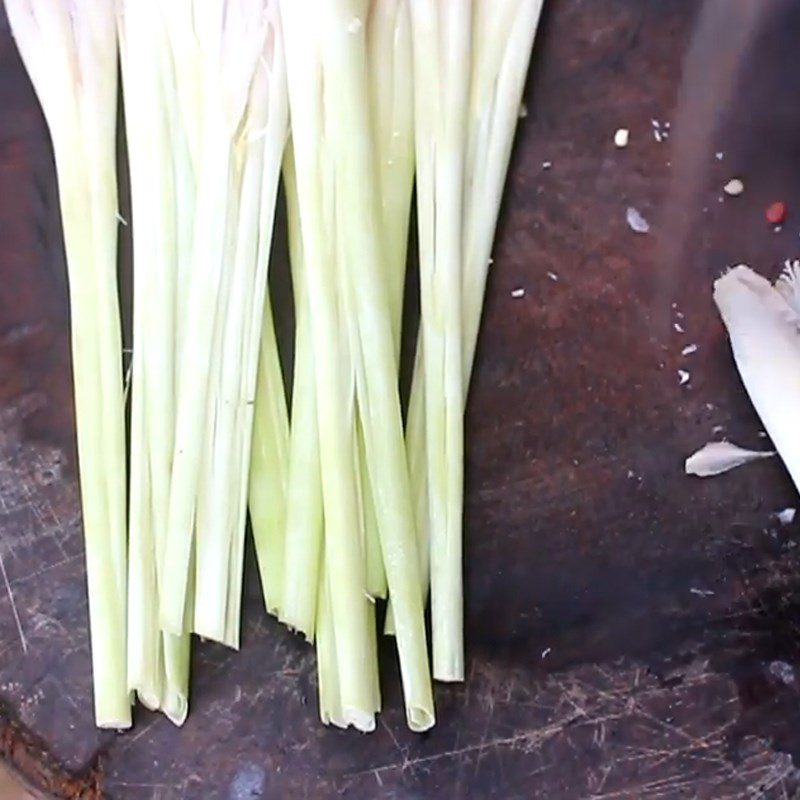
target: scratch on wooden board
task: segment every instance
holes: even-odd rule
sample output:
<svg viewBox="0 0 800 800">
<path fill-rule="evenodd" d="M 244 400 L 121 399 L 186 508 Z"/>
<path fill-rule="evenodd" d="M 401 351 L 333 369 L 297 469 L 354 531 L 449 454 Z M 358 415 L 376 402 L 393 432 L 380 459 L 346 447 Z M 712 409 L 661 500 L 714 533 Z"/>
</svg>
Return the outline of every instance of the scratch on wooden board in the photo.
<svg viewBox="0 0 800 800">
<path fill-rule="evenodd" d="M 13 615 L 20 639 L 23 651 L 27 656 L 28 648 L 27 643 L 20 617 L 9 580 L 2 555 L 0 552 L 0 569 L 9 599 Z"/>
</svg>

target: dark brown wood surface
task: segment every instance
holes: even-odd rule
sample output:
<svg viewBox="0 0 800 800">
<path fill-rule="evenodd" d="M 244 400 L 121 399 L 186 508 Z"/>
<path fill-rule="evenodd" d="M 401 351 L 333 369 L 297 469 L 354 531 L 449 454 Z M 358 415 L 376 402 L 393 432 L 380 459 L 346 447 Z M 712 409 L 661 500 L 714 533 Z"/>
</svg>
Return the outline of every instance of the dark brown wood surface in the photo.
<svg viewBox="0 0 800 800">
<path fill-rule="evenodd" d="M 800 11 L 787 1 L 726 0 L 727 21 L 701 19 L 701 0 L 552 0 L 547 9 L 531 74 L 497 242 L 468 416 L 467 545 L 468 679 L 464 685 L 437 687 L 438 725 L 428 736 L 406 731 L 391 646 L 383 648 L 385 709 L 376 733 L 368 737 L 326 729 L 317 720 L 314 658 L 308 647 L 264 615 L 253 574 L 249 575 L 242 652 L 202 643 L 195 647 L 191 715 L 182 731 L 155 715 L 137 711 L 135 728 L 122 736 L 93 729 L 79 504 L 76 483 L 65 276 L 54 175 L 46 128 L 0 13 L 0 751 L 35 782 L 57 795 L 125 800 L 201 800 L 293 797 L 646 800 L 798 797 L 800 682 L 800 524 L 780 527 L 772 513 L 799 501 L 779 462 L 764 462 L 710 481 L 684 477 L 682 458 L 718 433 L 745 445 L 767 446 L 738 381 L 710 296 L 710 281 L 728 265 L 745 261 L 774 276 L 785 259 L 800 256 L 800 96 L 795 66 Z M 789 201 L 790 217 L 778 233 L 765 224 L 762 210 L 774 198 Z M 648 235 L 632 233 L 624 218 L 631 205 L 652 224 Z M 748 40 L 738 19 L 758 6 L 769 8 Z M 736 174 L 747 184 L 741 198 L 722 197 L 721 186 Z M 611 138 L 618 127 L 631 128 L 630 147 L 616 151 Z M 656 142 L 651 121 L 672 122 L 668 140 Z M 743 63 L 731 58 L 735 40 L 747 44 Z M 678 369 L 690 371 L 689 385 L 679 386 Z"/>
</svg>

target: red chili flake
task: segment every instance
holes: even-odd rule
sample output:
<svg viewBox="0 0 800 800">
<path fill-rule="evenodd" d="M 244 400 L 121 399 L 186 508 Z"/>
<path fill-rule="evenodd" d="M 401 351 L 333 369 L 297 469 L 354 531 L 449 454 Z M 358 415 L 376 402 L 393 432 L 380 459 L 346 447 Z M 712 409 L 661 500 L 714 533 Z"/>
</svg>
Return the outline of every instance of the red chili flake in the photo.
<svg viewBox="0 0 800 800">
<path fill-rule="evenodd" d="M 785 221 L 787 213 L 787 208 L 785 203 L 781 201 L 776 201 L 768 206 L 765 213 L 766 219 L 771 225 L 780 225 Z"/>
</svg>

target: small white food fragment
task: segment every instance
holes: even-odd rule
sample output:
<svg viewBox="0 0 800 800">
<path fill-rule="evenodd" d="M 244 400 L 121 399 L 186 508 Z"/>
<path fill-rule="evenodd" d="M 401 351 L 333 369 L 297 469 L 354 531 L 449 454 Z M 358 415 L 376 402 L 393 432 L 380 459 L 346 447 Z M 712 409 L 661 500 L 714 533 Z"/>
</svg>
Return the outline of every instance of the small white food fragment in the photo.
<svg viewBox="0 0 800 800">
<path fill-rule="evenodd" d="M 621 149 L 627 147 L 629 142 L 629 138 L 630 134 L 629 129 L 625 128 L 620 128 L 615 132 L 614 139 L 614 143 L 616 147 Z"/>
<path fill-rule="evenodd" d="M 718 161 L 722 161 L 724 157 L 724 152 L 720 151 L 715 152 L 715 156 Z"/>
<path fill-rule="evenodd" d="M 696 353 L 698 349 L 698 345 L 694 344 L 691 344 L 684 347 L 681 352 L 682 356 L 687 356 Z"/>
<path fill-rule="evenodd" d="M 676 332 L 680 334 L 682 334 L 685 332 L 684 329 L 680 323 L 676 322 L 674 324 L 673 322 L 673 327 Z"/>
<path fill-rule="evenodd" d="M 559 279 L 557 274 L 551 271 L 547 271 L 547 275 L 549 279 L 555 282 L 557 282 Z"/>
<path fill-rule="evenodd" d="M 679 371 L 678 369 L 679 385 L 683 386 L 687 384 L 690 380 L 690 374 L 687 370 L 680 369 Z"/>
<path fill-rule="evenodd" d="M 735 178 L 730 180 L 724 185 L 723 190 L 728 196 L 738 196 L 742 194 L 744 190 L 744 183 L 739 179 Z"/>
<path fill-rule="evenodd" d="M 552 162 L 548 160 L 549 161 L 546 161 L 542 162 L 542 169 L 547 170 L 551 168 L 552 166 Z"/>
<path fill-rule="evenodd" d="M 626 213 L 627 222 L 630 228 L 636 233 L 645 234 L 649 232 L 650 228 L 649 224 L 647 221 L 638 210 L 632 207 L 628 207 Z"/>
<path fill-rule="evenodd" d="M 709 477 L 719 475 L 751 462 L 775 456 L 777 451 L 754 451 L 745 449 L 728 442 L 709 442 L 685 460 L 685 474 L 703 477 Z"/>
<path fill-rule="evenodd" d="M 514 298 L 522 298 L 525 294 L 525 289 L 523 288 L 519 288 L 512 290 L 511 295 Z"/>
<path fill-rule="evenodd" d="M 796 516 L 796 508 L 789 507 L 775 513 L 775 518 L 784 526 L 790 525 L 794 520 Z"/>
</svg>

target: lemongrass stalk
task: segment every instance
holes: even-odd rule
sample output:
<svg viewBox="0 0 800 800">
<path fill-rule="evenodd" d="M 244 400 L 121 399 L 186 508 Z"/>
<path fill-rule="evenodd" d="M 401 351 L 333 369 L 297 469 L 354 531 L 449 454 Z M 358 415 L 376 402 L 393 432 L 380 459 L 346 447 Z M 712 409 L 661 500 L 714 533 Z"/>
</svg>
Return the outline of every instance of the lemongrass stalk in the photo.
<svg viewBox="0 0 800 800">
<path fill-rule="evenodd" d="M 410 19 L 407 0 L 379 0 L 371 4 L 367 26 L 371 112 L 377 163 L 382 219 L 382 233 L 385 243 L 385 280 L 388 288 L 390 311 L 396 358 L 399 363 L 408 235 L 414 175 L 412 51 Z M 380 547 L 376 513 L 368 473 L 362 478 L 365 485 L 364 509 L 366 530 L 368 592 L 374 597 L 385 597 L 387 588 Z M 387 625 L 393 626 L 393 612 L 390 604 L 387 614 Z M 363 440 L 359 445 L 364 452 Z"/>
<path fill-rule="evenodd" d="M 795 268 L 788 268 L 775 286 L 743 264 L 733 268 L 714 283 L 714 299 L 727 329 L 735 362 L 745 388 L 756 411 L 796 486 L 800 489 L 800 444 L 796 424 L 796 411 L 800 396 L 800 338 L 797 333 L 800 322 L 800 276 Z"/>
<path fill-rule="evenodd" d="M 234 647 L 227 635 L 227 604 L 231 543 L 227 530 L 216 527 L 213 513 L 213 496 L 218 490 L 218 437 L 220 429 L 231 422 L 225 419 L 223 390 L 225 365 L 224 344 L 228 329 L 229 303 L 237 265 L 236 261 L 237 233 L 243 182 L 241 159 L 234 154 L 229 175 L 228 202 L 226 210 L 226 228 L 223 261 L 224 266 L 217 299 L 217 311 L 214 321 L 207 394 L 206 425 L 195 506 L 194 539 L 196 550 L 195 580 L 207 596 L 196 603 L 191 630 L 200 635 Z M 211 608 L 216 609 L 213 630 L 211 619 Z M 230 486 L 226 484 L 225 493 L 230 492 Z"/>
<path fill-rule="evenodd" d="M 322 488 L 321 484 L 312 334 L 301 229 L 293 148 L 290 143 L 286 151 L 283 170 L 287 215 L 289 251 L 294 297 L 296 324 L 291 421 L 289 447 L 283 593 L 280 612 L 281 621 L 301 633 L 310 641 L 314 641 L 319 603 L 321 554 L 323 535 Z M 263 392 L 259 388 L 256 410 L 257 415 Z"/>
<path fill-rule="evenodd" d="M 321 720 L 324 724 L 346 729 L 349 723 L 342 709 L 339 682 L 335 628 L 332 620 L 330 590 L 326 572 L 324 567 L 321 571 L 318 593 L 320 607 L 317 614 L 316 654 L 317 660 L 318 707 Z M 372 710 L 377 714 L 381 704 L 378 672 L 377 649 L 377 634 L 374 622 L 375 608 L 370 604 L 370 649 L 365 658 L 370 668 L 369 678 L 372 695 Z M 374 725 L 363 732 L 372 732 Z"/>
<path fill-rule="evenodd" d="M 258 244 L 250 283 L 252 295 L 243 335 L 243 366 L 240 385 L 239 410 L 242 419 L 238 428 L 238 470 L 239 492 L 228 606 L 228 628 L 239 630 L 244 550 L 244 536 L 249 492 L 248 474 L 254 462 L 251 457 L 254 431 L 254 418 L 258 376 L 269 381 L 265 389 L 270 393 L 272 410 L 265 434 L 273 441 L 274 465 L 266 475 L 261 474 L 261 485 L 270 499 L 274 498 L 276 526 L 271 532 L 278 544 L 272 549 L 280 553 L 279 562 L 282 576 L 286 508 L 285 502 L 288 461 L 289 426 L 283 377 L 275 334 L 268 288 L 268 273 L 282 160 L 288 136 L 288 98 L 282 33 L 277 0 L 271 0 L 268 8 L 270 29 L 267 35 L 267 45 L 257 68 L 257 79 L 266 82 L 269 111 L 265 126 L 253 130 L 252 136 L 263 137 L 265 142 L 261 180 L 261 200 L 258 227 Z M 259 536 L 255 532 L 258 524 L 252 516 L 255 546 L 263 585 L 266 568 L 271 570 L 269 554 L 259 547 Z"/>
<path fill-rule="evenodd" d="M 124 405 L 121 354 L 121 335 L 117 291 L 117 222 L 116 149 L 117 45 L 115 11 L 112 1 L 54 4 L 40 0 L 6 0 L 6 9 L 11 29 L 43 109 L 51 135 L 55 158 L 69 279 L 74 392 L 85 543 L 96 723 L 101 727 L 124 728 L 131 724 L 130 703 L 126 677 L 126 546 Z"/>
<path fill-rule="evenodd" d="M 173 393 L 177 388 L 178 370 L 186 340 L 191 347 L 191 333 L 185 330 L 187 294 L 181 289 L 188 285 L 188 275 L 191 265 L 193 230 L 195 212 L 196 184 L 190 144 L 195 124 L 183 116 L 178 103 L 165 102 L 168 117 L 175 203 L 176 294 L 174 309 L 175 318 L 173 372 Z M 188 716 L 191 654 L 191 623 L 193 619 L 195 589 L 194 568 L 195 550 L 191 552 L 183 632 L 179 637 L 162 631 L 162 647 L 164 670 L 161 710 L 175 725 L 182 725 Z M 178 75 L 178 60 L 173 45 L 173 40 L 165 20 L 168 43 L 168 63 L 163 63 L 166 96 L 180 99 L 184 95 L 182 79 Z M 157 572 L 160 578 L 164 571 L 165 552 L 169 509 L 168 505 L 169 487 L 162 487 L 167 493 L 166 511 L 156 532 Z M 173 4 L 160 4 L 161 10 L 168 10 Z M 170 459 L 174 445 L 174 426 L 173 440 L 170 444 Z"/>
<path fill-rule="evenodd" d="M 266 48 L 257 62 L 236 152 L 235 167 L 241 169 L 237 221 L 232 241 L 233 256 L 220 299 L 221 303 L 219 351 L 215 359 L 219 365 L 219 384 L 215 387 L 212 434 L 210 444 L 210 481 L 200 500 L 207 506 L 203 517 L 205 530 L 198 530 L 199 552 L 198 581 L 208 589 L 196 605 L 195 630 L 203 635 L 220 640 L 235 648 L 239 641 L 246 505 L 256 374 L 267 283 L 267 274 L 280 166 L 288 128 L 288 111 L 282 45 L 276 1 L 263 6 L 263 36 Z M 273 346 L 272 383 L 277 384 L 274 402 L 284 404 L 272 417 L 277 425 L 267 432 L 279 462 L 269 477 L 278 487 L 265 487 L 280 507 L 285 477 L 285 455 L 288 427 L 277 351 Z M 257 545 L 262 578 L 268 568 L 273 584 L 280 579 L 280 553 L 271 547 L 268 559 Z M 281 542 L 284 521 L 279 517 L 279 525 L 266 532 Z M 216 491 L 219 486 L 229 487 L 228 491 Z"/>
<path fill-rule="evenodd" d="M 434 724 L 433 703 L 428 662 L 424 620 L 401 413 L 394 342 L 389 311 L 389 299 L 383 271 L 381 227 L 377 210 L 380 202 L 369 107 L 368 64 L 364 24 L 369 3 L 354 0 L 333 0 L 325 4 L 324 57 L 327 91 L 337 99 L 335 111 L 328 104 L 338 206 L 347 210 L 339 217 L 337 234 L 342 240 L 346 276 L 354 301 L 360 350 L 353 355 L 360 360 L 359 410 L 364 430 L 369 473 L 376 500 L 376 510 L 386 573 L 397 625 L 397 637 L 408 724 L 413 730 L 424 731 Z"/>
<path fill-rule="evenodd" d="M 155 549 L 150 502 L 150 480 L 144 414 L 144 380 L 138 376 L 132 387 L 129 523 L 128 604 L 127 628 L 128 640 L 127 681 L 129 690 L 136 693 L 140 701 L 151 710 L 157 710 L 161 703 L 163 666 L 161 656 L 161 633 L 158 626 L 158 600 Z M 133 359 L 135 372 L 141 372 L 140 361 L 144 354 L 134 348 Z M 143 311 L 134 311 L 135 316 Z"/>
<path fill-rule="evenodd" d="M 318 688 L 318 706 L 320 718 L 323 724 L 344 728 L 348 728 L 348 723 L 343 712 L 339 685 L 337 652 L 331 608 L 330 586 L 324 567 L 320 572 L 318 592 L 319 608 L 317 613 L 316 636 L 317 678 Z"/>
<path fill-rule="evenodd" d="M 178 253 L 178 265 L 176 282 L 179 287 L 187 287 L 191 264 L 196 198 L 196 180 L 201 162 L 200 141 L 202 134 L 202 52 L 194 29 L 193 0 L 173 0 L 159 5 L 162 22 L 167 32 L 170 60 L 168 71 L 171 80 L 168 91 L 177 101 L 166 104 L 170 122 L 171 148 L 177 209 L 176 222 L 176 241 Z M 182 344 L 185 334 L 187 291 L 179 291 L 177 294 L 175 356 L 176 365 L 181 363 Z M 178 376 L 176 368 L 175 383 Z"/>
<path fill-rule="evenodd" d="M 330 587 L 331 613 L 336 633 L 336 653 L 343 723 L 366 731 L 374 728 L 373 696 L 364 659 L 369 651 L 368 613 L 363 558 L 359 541 L 356 487 L 352 470 L 341 468 L 340 455 L 348 451 L 353 425 L 347 395 L 349 379 L 338 367 L 342 361 L 335 267 L 327 262 L 322 169 L 323 114 L 320 39 L 324 27 L 318 5 L 310 0 L 281 0 L 298 196 L 313 347 L 325 530 L 325 550 Z"/>
<path fill-rule="evenodd" d="M 372 599 L 387 599 L 388 587 L 381 549 L 377 515 L 373 490 L 370 480 L 363 427 L 360 423 L 356 430 L 355 445 L 361 512 L 362 539 L 365 557 L 366 581 L 366 592 Z"/>
<path fill-rule="evenodd" d="M 463 485 L 463 413 L 461 265 L 463 253 L 461 241 L 469 83 L 472 2 L 452 3 L 441 0 L 419 0 L 411 4 L 414 51 L 415 120 L 420 264 L 421 328 L 425 389 L 425 429 L 428 484 L 434 678 L 448 681 L 464 679 L 463 634 L 462 519 Z"/>
<path fill-rule="evenodd" d="M 488 0 L 474 0 L 472 75 L 470 97 L 469 137 L 463 235 L 464 261 L 462 289 L 464 388 L 468 389 L 477 341 L 493 240 L 529 61 L 542 7 L 543 0 L 504 0 L 499 4 Z M 425 390 L 420 345 L 415 363 L 407 426 L 408 453 L 415 507 L 420 510 L 427 504 L 427 463 L 418 456 L 424 451 L 425 429 Z M 429 579 L 428 523 L 418 524 L 423 588 L 427 594 Z"/>
<path fill-rule="evenodd" d="M 383 226 L 385 270 L 396 355 L 399 364 L 404 291 L 411 202 L 414 178 L 413 66 L 410 13 L 407 0 L 379 0 L 371 5 L 367 30 L 372 121 L 378 170 Z M 386 617 L 387 632 L 394 632 L 393 610 L 390 597 Z M 423 518 L 415 521 L 415 527 L 425 522 L 427 511 L 425 506 Z M 374 570 L 368 550 L 368 569 Z M 418 497 L 412 486 L 412 497 Z M 374 515 L 374 507 L 366 510 Z M 424 456 L 424 441 L 420 449 Z"/>
<path fill-rule="evenodd" d="M 388 587 L 384 565 L 372 484 L 370 479 L 365 430 L 360 407 L 365 402 L 366 382 L 360 337 L 356 295 L 350 275 L 351 261 L 345 247 L 345 237 L 341 235 L 343 219 L 350 213 L 345 203 L 340 202 L 341 186 L 337 195 L 336 160 L 328 159 L 326 177 L 333 199 L 329 224 L 334 248 L 340 306 L 341 337 L 344 344 L 341 369 L 352 378 L 348 396 L 353 421 L 351 447 L 349 455 L 342 454 L 342 465 L 353 470 L 356 485 L 360 540 L 365 566 L 365 592 L 371 600 L 386 597 Z"/>
<path fill-rule="evenodd" d="M 400 361 L 401 329 L 411 206 L 414 178 L 413 54 L 408 0 L 375 0 L 370 7 L 367 31 L 369 67 L 371 113 L 378 173 L 385 256 L 385 278 L 389 291 L 389 302 L 396 357 Z"/>
<path fill-rule="evenodd" d="M 282 616 L 285 572 L 285 536 L 287 513 L 287 491 L 290 457 L 290 433 L 284 385 L 275 332 L 271 303 L 268 296 L 264 304 L 262 336 L 258 362 L 249 477 L 249 508 L 264 601 L 268 613 Z"/>
<path fill-rule="evenodd" d="M 203 92 L 201 164 L 197 179 L 197 193 L 191 270 L 189 277 L 186 330 L 192 332 L 192 345 L 183 347 L 177 387 L 176 425 L 164 574 L 161 578 L 160 615 L 162 630 L 180 634 L 183 622 L 198 496 L 208 423 L 209 372 L 213 371 L 214 329 L 226 267 L 226 233 L 230 198 L 233 139 L 242 119 L 255 66 L 263 47 L 264 28 L 260 0 L 213 1 L 194 5 L 194 27 L 202 53 Z M 207 587 L 200 587 L 201 596 Z"/>
<path fill-rule="evenodd" d="M 229 250 L 220 294 L 213 355 L 215 368 L 209 395 L 209 423 L 207 435 L 207 477 L 202 483 L 198 499 L 196 572 L 198 585 L 203 587 L 195 606 L 194 632 L 204 637 L 232 644 L 227 634 L 227 605 L 238 489 L 234 467 L 234 441 L 236 434 L 242 360 L 241 341 L 246 299 L 253 286 L 248 286 L 248 273 L 256 255 L 263 154 L 263 139 L 248 143 L 244 134 L 237 144 L 234 160 L 236 177 L 232 191 L 239 196 L 229 207 Z"/>
<path fill-rule="evenodd" d="M 170 270 L 169 254 L 164 252 L 165 242 L 160 239 L 162 214 L 169 218 L 174 203 L 171 194 L 171 173 L 163 171 L 163 116 L 155 44 L 158 34 L 150 30 L 152 9 L 145 0 L 141 3 L 122 2 L 118 4 L 120 53 L 124 86 L 125 115 L 133 213 L 134 279 L 133 359 L 132 364 L 128 592 L 128 686 L 151 711 L 159 709 L 163 688 L 161 636 L 158 624 L 158 603 L 155 531 L 158 523 L 153 497 L 154 485 L 163 479 L 155 450 L 161 446 L 171 447 L 171 435 L 158 441 L 149 435 L 149 428 L 156 423 L 149 415 L 150 397 L 157 394 L 164 395 L 164 408 L 157 411 L 171 424 L 172 371 L 166 376 L 151 364 L 159 359 L 152 344 L 165 335 L 164 349 L 171 354 L 172 342 L 172 296 L 155 289 L 154 281 L 165 281 L 163 273 Z M 154 325 L 158 330 L 152 339 L 150 332 Z M 163 464 L 168 476 L 169 460 Z M 160 313 L 151 313 L 156 305 Z"/>
<path fill-rule="evenodd" d="M 162 708 L 175 724 L 183 724 L 188 707 L 188 658 L 190 643 L 188 632 L 176 637 L 158 631 L 158 565 L 166 534 L 174 424 L 175 351 L 177 334 L 176 303 L 178 256 L 176 181 L 181 178 L 174 163 L 182 154 L 171 145 L 182 144 L 173 129 L 177 122 L 170 110 L 174 84 L 167 36 L 154 1 L 132 2 L 126 0 L 120 4 L 120 37 L 132 195 L 134 251 L 134 341 L 131 450 L 130 545 L 133 556 L 129 561 L 129 685 L 149 708 Z"/>
<path fill-rule="evenodd" d="M 468 181 L 464 223 L 464 277 L 463 281 L 464 367 L 465 387 L 471 374 L 480 323 L 491 252 L 530 58 L 544 0 L 503 0 L 502 9 L 492 0 L 475 0 L 474 51 L 469 117 Z"/>
</svg>

